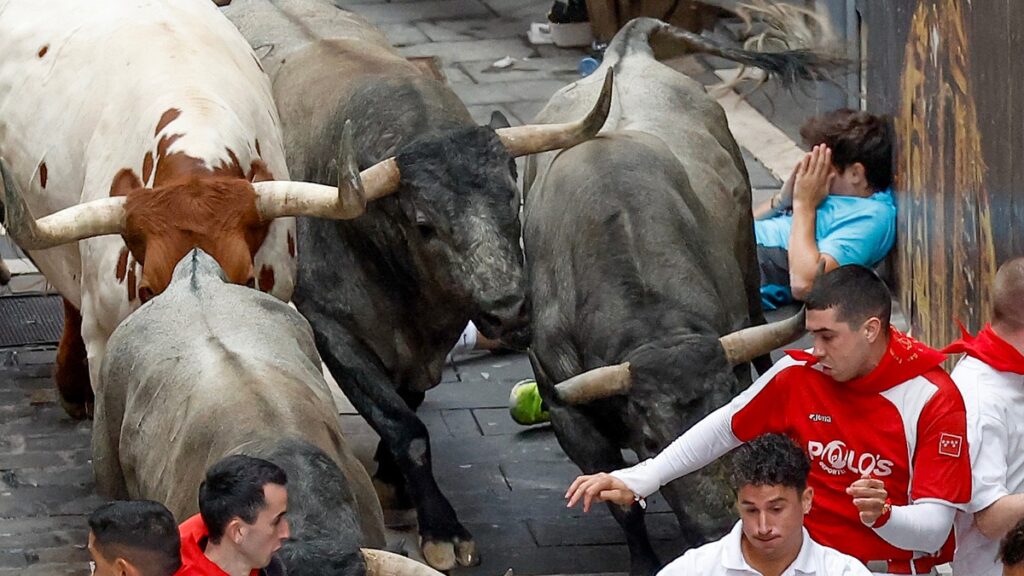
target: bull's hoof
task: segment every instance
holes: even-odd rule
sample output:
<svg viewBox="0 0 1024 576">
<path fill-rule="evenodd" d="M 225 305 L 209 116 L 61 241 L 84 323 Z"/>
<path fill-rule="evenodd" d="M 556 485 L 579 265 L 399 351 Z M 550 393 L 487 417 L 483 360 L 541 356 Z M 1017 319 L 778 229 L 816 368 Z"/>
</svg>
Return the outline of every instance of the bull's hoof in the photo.
<svg viewBox="0 0 1024 576">
<path fill-rule="evenodd" d="M 75 420 L 91 419 L 93 417 L 94 407 L 94 403 L 92 402 L 79 403 L 75 402 L 70 402 L 61 397 L 60 402 L 67 415 Z"/>
<path fill-rule="evenodd" d="M 427 540 L 421 540 L 421 551 L 427 563 L 436 570 L 445 571 L 453 569 L 456 565 L 465 566 L 477 566 L 480 562 L 480 557 L 476 551 L 475 543 L 471 540 L 461 540 L 457 539 L 453 541 Z"/>
</svg>

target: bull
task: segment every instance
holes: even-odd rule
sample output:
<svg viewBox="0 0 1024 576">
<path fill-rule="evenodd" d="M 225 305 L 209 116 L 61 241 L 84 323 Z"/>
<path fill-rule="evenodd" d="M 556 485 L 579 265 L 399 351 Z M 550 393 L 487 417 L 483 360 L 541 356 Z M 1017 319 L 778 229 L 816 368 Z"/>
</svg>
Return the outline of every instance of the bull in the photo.
<svg viewBox="0 0 1024 576">
<path fill-rule="evenodd" d="M 85 416 L 108 337 L 122 319 L 168 285 L 174 264 L 196 245 L 217 259 L 233 283 L 247 284 L 287 301 L 294 288 L 295 244 L 294 216 L 305 213 L 345 219 L 360 214 L 366 199 L 351 178 L 338 188 L 289 182 L 278 118 L 268 81 L 253 52 L 235 29 L 208 0 L 98 2 L 14 0 L 0 4 L 0 155 L 5 193 L 5 228 L 64 298 L 65 324 L 57 358 L 55 377 L 63 406 L 75 417 Z"/>
<path fill-rule="evenodd" d="M 476 126 L 465 106 L 445 83 L 402 58 L 380 33 L 361 18 L 319 0 L 233 1 L 225 12 L 263 56 L 262 61 L 271 79 L 282 122 L 288 166 L 294 176 L 316 182 L 332 182 L 336 173 L 331 163 L 344 122 L 351 121 L 360 167 L 367 169 L 391 157 L 389 177 L 399 192 L 371 206 L 362 218 L 345 223 L 309 218 L 298 221 L 299 268 L 294 303 L 311 322 L 321 356 L 349 399 L 380 436 L 375 483 L 384 505 L 416 508 L 422 552 L 430 565 L 441 570 L 480 562 L 472 538 L 433 478 L 428 432 L 415 413 L 427 390 L 439 384 L 446 354 L 470 319 L 486 336 L 524 344 L 529 308 L 525 295 L 514 157 L 573 145 L 592 137 L 604 122 L 610 90 L 591 100 L 591 109 L 563 124 L 511 128 L 498 114 L 489 126 Z"/>
<path fill-rule="evenodd" d="M 559 442 L 570 458 L 587 474 L 623 468 L 622 448 L 630 448 L 642 459 L 653 456 L 708 413 L 724 404 L 752 382 L 749 362 L 796 338 L 804 329 L 801 315 L 773 324 L 763 324 L 753 232 L 749 178 L 739 148 L 729 130 L 724 111 L 701 84 L 656 60 L 651 45 L 685 47 L 762 68 L 789 80 L 814 76 L 833 61 L 806 50 L 760 53 L 728 48 L 653 19 L 634 19 L 612 40 L 596 73 L 559 90 L 539 114 L 536 122 L 557 122 L 578 116 L 600 90 L 603 73 L 613 70 L 617 79 L 612 111 L 599 137 L 567 150 L 528 158 L 525 177 L 524 244 L 534 312 L 531 360 Z M 719 468 L 714 466 L 666 485 L 662 491 L 677 516 L 684 539 L 694 545 L 726 531 L 732 522 L 732 498 Z M 653 573 L 660 565 L 647 536 L 641 505 L 624 508 L 614 505 L 610 509 L 626 533 L 634 575 Z"/>
<path fill-rule="evenodd" d="M 360 552 L 361 547 L 380 548 L 385 546 L 382 512 L 367 473 L 346 444 L 308 323 L 291 307 L 272 296 L 230 283 L 226 273 L 211 256 L 196 248 L 178 263 L 167 289 L 127 318 L 112 334 L 101 367 L 101 385 L 97 388 L 92 446 L 99 492 L 111 498 L 143 498 L 163 502 L 180 520 L 197 512 L 198 490 L 207 468 L 227 455 L 242 454 L 267 459 L 282 467 L 288 475 L 290 537 L 278 553 L 289 575 L 343 576 L 376 575 L 429 576 L 437 573 L 408 559 L 396 559 L 378 550 Z"/>
</svg>

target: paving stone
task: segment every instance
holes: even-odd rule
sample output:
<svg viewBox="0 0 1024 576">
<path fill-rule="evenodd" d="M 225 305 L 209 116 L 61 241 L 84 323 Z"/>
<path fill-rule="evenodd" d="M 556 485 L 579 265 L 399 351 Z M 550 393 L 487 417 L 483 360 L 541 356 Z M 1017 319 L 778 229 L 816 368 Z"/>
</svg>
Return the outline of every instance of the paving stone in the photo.
<svg viewBox="0 0 1024 576">
<path fill-rule="evenodd" d="M 453 383 L 443 383 L 428 392 L 421 410 L 434 410 L 464 408 L 491 407 L 495 408 L 507 405 L 509 393 L 514 382 L 510 381 L 481 381 L 479 372 L 466 374 L 467 377 L 472 376 L 474 382 L 472 386 L 461 385 Z"/>
<path fill-rule="evenodd" d="M 628 549 L 623 545 L 589 546 L 550 548 L 498 546 L 489 546 L 480 550 L 482 561 L 481 565 L 471 569 L 459 569 L 458 574 L 466 574 L 470 576 L 495 576 L 512 567 L 516 575 L 567 574 L 603 574 L 628 571 L 629 567 Z"/>
<path fill-rule="evenodd" d="M 503 408 L 495 408 L 479 409 L 473 410 L 473 414 L 476 419 L 483 434 L 487 436 L 507 435 L 516 434 L 524 430 L 523 426 L 513 421 L 510 415 L 507 406 Z"/>
<path fill-rule="evenodd" d="M 487 498 L 479 495 L 489 495 L 509 492 L 509 487 L 504 478 L 497 463 L 488 463 L 453 465 L 442 462 L 434 462 L 434 474 L 443 492 L 447 494 L 460 494 L 461 499 L 471 494 L 475 498 Z"/>
<path fill-rule="evenodd" d="M 551 7 L 551 0 L 483 0 L 483 3 L 492 9 L 498 15 L 504 17 L 524 18 L 529 21 L 546 22 L 546 17 Z"/>
<path fill-rule="evenodd" d="M 474 80 L 460 68 L 459 68 L 457 63 L 450 66 L 442 66 L 442 73 L 444 74 L 446 82 L 450 83 L 454 82 L 465 83 L 470 83 Z"/>
<path fill-rule="evenodd" d="M 507 105 L 517 117 L 521 119 L 524 124 L 529 124 L 535 119 L 537 115 L 547 104 L 548 99 L 542 100 L 526 100 L 507 103 Z"/>
<path fill-rule="evenodd" d="M 371 3 L 340 3 L 344 8 L 357 13 L 376 25 L 390 23 L 449 18 L 453 15 L 459 15 L 465 17 L 484 17 L 493 15 L 485 5 L 475 0 L 430 0 L 426 1 L 409 2 L 398 7 L 387 4 Z"/>
<path fill-rule="evenodd" d="M 510 39 L 457 41 L 445 42 L 433 42 L 403 47 L 398 51 L 406 57 L 419 56 L 436 56 L 442 59 L 446 64 L 477 60 L 489 60 L 494 61 L 507 57 L 520 58 L 537 55 L 537 51 L 522 39 L 512 38 Z"/>
<path fill-rule="evenodd" d="M 592 517 L 588 516 L 581 517 L 546 519 L 533 519 L 526 521 L 530 531 L 540 547 L 557 546 L 605 545 L 614 544 L 625 544 L 625 535 L 613 517 Z M 645 520 L 651 540 L 663 540 L 672 541 L 680 538 L 681 534 L 675 516 L 669 513 L 645 514 Z"/>
<path fill-rule="evenodd" d="M 428 42 L 431 40 L 417 26 L 411 23 L 394 23 L 378 25 L 378 27 L 385 35 L 390 43 L 396 47 L 401 47 Z"/>
<path fill-rule="evenodd" d="M 579 58 L 575 57 L 543 58 L 514 58 L 511 66 L 499 68 L 493 66 L 494 60 L 478 60 L 463 62 L 459 65 L 477 83 L 509 81 L 555 79 L 563 80 L 565 85 L 580 78 L 576 68 Z"/>
<path fill-rule="evenodd" d="M 429 22 L 419 22 L 416 26 L 433 42 L 444 42 L 468 40 L 487 40 L 520 37 L 525 37 L 529 26 L 521 19 L 505 19 L 484 18 L 476 19 L 440 20 Z"/>
<path fill-rule="evenodd" d="M 479 438 L 482 434 L 476 419 L 474 417 L 471 410 L 467 409 L 457 409 L 453 410 L 444 410 L 440 412 L 447 427 L 450 435 L 457 438 Z"/>
<path fill-rule="evenodd" d="M 565 456 L 561 461 L 554 461 L 538 462 L 531 459 L 521 460 L 509 460 L 501 462 L 501 471 L 513 492 L 532 490 L 547 490 L 564 493 L 573 480 L 580 474 L 580 469 Z"/>
</svg>

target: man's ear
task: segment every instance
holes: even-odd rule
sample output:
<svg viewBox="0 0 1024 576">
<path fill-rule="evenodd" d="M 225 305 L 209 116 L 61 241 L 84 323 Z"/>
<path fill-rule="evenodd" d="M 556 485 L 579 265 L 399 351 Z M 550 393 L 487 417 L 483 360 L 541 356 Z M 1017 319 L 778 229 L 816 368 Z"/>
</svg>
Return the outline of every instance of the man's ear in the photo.
<svg viewBox="0 0 1024 576">
<path fill-rule="evenodd" d="M 138 576 L 140 572 L 126 560 L 124 558 L 118 557 L 114 563 L 114 573 L 120 576 Z"/>
<path fill-rule="evenodd" d="M 863 326 L 865 331 L 865 335 L 869 342 L 873 343 L 881 337 L 882 329 L 882 324 L 880 319 L 876 317 L 872 317 L 867 320 Z"/>
<path fill-rule="evenodd" d="M 853 183 L 858 183 L 866 181 L 866 169 L 863 163 L 859 162 L 855 162 L 847 167 Z"/>
<path fill-rule="evenodd" d="M 223 536 L 230 539 L 233 544 L 239 545 L 244 537 L 243 528 L 243 523 L 240 517 L 235 517 L 227 525 Z"/>
<path fill-rule="evenodd" d="M 807 486 L 801 496 L 801 503 L 803 512 L 805 515 L 809 513 L 812 507 L 813 497 L 814 491 L 812 487 Z"/>
</svg>

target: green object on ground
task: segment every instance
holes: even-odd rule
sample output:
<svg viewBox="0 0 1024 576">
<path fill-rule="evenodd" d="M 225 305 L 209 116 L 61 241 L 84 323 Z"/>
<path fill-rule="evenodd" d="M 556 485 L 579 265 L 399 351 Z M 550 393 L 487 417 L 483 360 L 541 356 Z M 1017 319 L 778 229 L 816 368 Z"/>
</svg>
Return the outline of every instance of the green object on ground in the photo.
<svg viewBox="0 0 1024 576">
<path fill-rule="evenodd" d="M 537 424 L 549 421 L 549 413 L 543 409 L 543 404 L 536 381 L 531 379 L 527 379 L 516 382 L 511 391 L 509 401 L 509 409 L 511 417 L 516 423 L 526 426 Z"/>
</svg>

